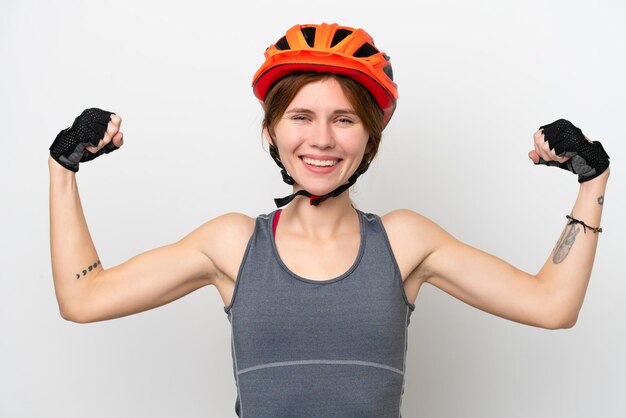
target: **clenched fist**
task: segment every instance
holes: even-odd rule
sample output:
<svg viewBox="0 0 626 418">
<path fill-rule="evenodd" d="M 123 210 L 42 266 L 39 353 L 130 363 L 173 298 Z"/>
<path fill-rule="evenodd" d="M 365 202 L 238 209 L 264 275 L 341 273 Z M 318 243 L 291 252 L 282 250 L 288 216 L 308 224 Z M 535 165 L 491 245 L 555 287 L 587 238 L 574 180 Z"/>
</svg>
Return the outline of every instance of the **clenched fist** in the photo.
<svg viewBox="0 0 626 418">
<path fill-rule="evenodd" d="M 64 167 L 74 172 L 78 171 L 80 162 L 89 161 L 103 154 L 111 152 L 119 148 L 123 142 L 123 135 L 120 130 L 121 118 L 113 113 L 95 108 L 90 108 L 81 113 L 70 127 L 61 131 L 55 139 L 50 148 L 50 156 Z"/>
<path fill-rule="evenodd" d="M 578 175 L 578 181 L 582 183 L 597 177 L 609 167 L 609 157 L 599 141 L 589 141 L 584 135 L 580 129 L 565 119 L 560 119 L 552 123 L 542 126 L 534 135 L 535 149 L 528 154 L 535 164 L 541 164 L 558 167 L 572 172 Z"/>
</svg>

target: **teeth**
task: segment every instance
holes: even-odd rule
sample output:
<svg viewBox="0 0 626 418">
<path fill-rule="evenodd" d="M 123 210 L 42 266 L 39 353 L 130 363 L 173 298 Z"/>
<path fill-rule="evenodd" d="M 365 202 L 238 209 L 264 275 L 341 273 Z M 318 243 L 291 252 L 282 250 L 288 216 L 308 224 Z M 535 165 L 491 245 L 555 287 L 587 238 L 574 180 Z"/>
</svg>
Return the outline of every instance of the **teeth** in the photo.
<svg viewBox="0 0 626 418">
<path fill-rule="evenodd" d="M 303 160 L 306 164 L 320 167 L 333 166 L 337 163 L 337 160 L 318 160 L 310 158 L 304 157 Z"/>
</svg>

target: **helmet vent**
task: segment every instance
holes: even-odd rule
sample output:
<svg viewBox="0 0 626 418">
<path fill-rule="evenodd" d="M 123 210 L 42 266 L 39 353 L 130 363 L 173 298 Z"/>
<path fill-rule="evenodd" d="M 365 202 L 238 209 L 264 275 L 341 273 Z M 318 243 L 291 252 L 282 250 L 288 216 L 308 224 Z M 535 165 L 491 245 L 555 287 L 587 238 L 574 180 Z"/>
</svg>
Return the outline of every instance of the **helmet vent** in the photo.
<svg viewBox="0 0 626 418">
<path fill-rule="evenodd" d="M 301 29 L 301 31 L 306 41 L 308 45 L 311 49 L 314 45 L 314 44 L 316 29 L 315 27 L 305 27 Z"/>
<path fill-rule="evenodd" d="M 354 57 L 365 58 L 376 54 L 380 52 L 372 45 L 368 43 L 364 43 L 356 52 L 355 50 Z"/>
<path fill-rule="evenodd" d="M 333 47 L 339 43 L 349 35 L 353 33 L 352 32 L 351 30 L 343 29 L 338 29 L 335 33 L 332 40 L 330 47 L 332 48 Z"/>
<path fill-rule="evenodd" d="M 385 65 L 382 69 L 385 74 L 389 77 L 389 79 L 393 81 L 393 74 L 392 67 L 389 63 L 388 65 Z"/>
<path fill-rule="evenodd" d="M 290 46 L 287 41 L 285 36 L 282 37 L 282 38 L 277 41 L 275 45 L 276 49 L 281 50 L 287 50 L 291 49 Z"/>
</svg>

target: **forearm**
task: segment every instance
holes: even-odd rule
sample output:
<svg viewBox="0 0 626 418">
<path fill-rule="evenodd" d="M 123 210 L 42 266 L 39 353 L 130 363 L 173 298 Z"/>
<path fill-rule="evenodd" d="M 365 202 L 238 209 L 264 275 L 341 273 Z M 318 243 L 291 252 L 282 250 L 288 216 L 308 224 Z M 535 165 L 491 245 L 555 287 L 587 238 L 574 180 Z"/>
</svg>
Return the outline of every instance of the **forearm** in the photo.
<svg viewBox="0 0 626 418">
<path fill-rule="evenodd" d="M 591 274 L 597 246 L 600 233 L 589 229 L 580 224 L 574 223 L 569 223 L 565 227 L 563 232 L 549 258 L 539 273 L 537 277 L 546 287 L 554 302 L 555 312 L 563 326 L 571 326 L 575 323 L 583 302 Z M 608 168 L 602 175 L 590 181 L 581 184 L 578 196 L 571 213 L 572 217 L 592 227 L 600 227 L 606 186 L 609 175 Z"/>
<path fill-rule="evenodd" d="M 49 161 L 50 181 L 50 244 L 53 276 L 56 294 L 61 314 L 66 318 L 72 318 L 74 307 L 84 298 L 87 291 L 87 280 L 98 273 L 102 268 L 84 216 L 74 173 L 61 166 L 50 157 Z"/>
</svg>

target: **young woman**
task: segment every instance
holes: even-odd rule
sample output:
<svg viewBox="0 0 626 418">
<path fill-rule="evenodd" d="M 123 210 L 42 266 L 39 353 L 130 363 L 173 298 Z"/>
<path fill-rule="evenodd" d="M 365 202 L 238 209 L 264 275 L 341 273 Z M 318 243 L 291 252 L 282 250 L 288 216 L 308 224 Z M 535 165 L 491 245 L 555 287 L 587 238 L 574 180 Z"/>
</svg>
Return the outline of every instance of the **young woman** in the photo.
<svg viewBox="0 0 626 418">
<path fill-rule="evenodd" d="M 404 377 L 407 326 L 421 284 L 428 283 L 477 308 L 517 322 L 550 329 L 574 326 L 583 301 L 595 254 L 609 163 L 608 156 L 598 142 L 591 142 L 571 123 L 562 119 L 539 129 L 534 135 L 534 149 L 528 155 L 537 164 L 555 165 L 577 173 L 581 188 L 564 231 L 540 272 L 529 274 L 493 256 L 458 241 L 425 217 L 408 210 L 393 211 L 381 217 L 354 209 L 348 190 L 375 157 L 383 131 L 394 111 L 398 95 L 388 57 L 377 49 L 366 31 L 332 24 L 296 25 L 266 51 L 266 61 L 253 78 L 254 92 L 264 106 L 263 132 L 270 145 L 270 153 L 281 169 L 284 181 L 293 186 L 293 194 L 275 201 L 281 209 L 254 219 L 240 213 L 225 214 L 202 225 L 179 242 L 141 254 L 120 265 L 105 269 L 101 264 L 83 215 L 75 175 L 80 163 L 121 147 L 123 142 L 120 116 L 97 109 L 88 109 L 67 129 L 62 131 L 51 146 L 50 177 L 51 247 L 54 282 L 61 314 L 66 319 L 80 323 L 112 319 L 164 305 L 206 285 L 214 285 L 222 297 L 232 328 L 232 356 L 238 392 L 236 410 L 239 417 L 330 416 L 386 417 L 399 416 Z"/>
</svg>

